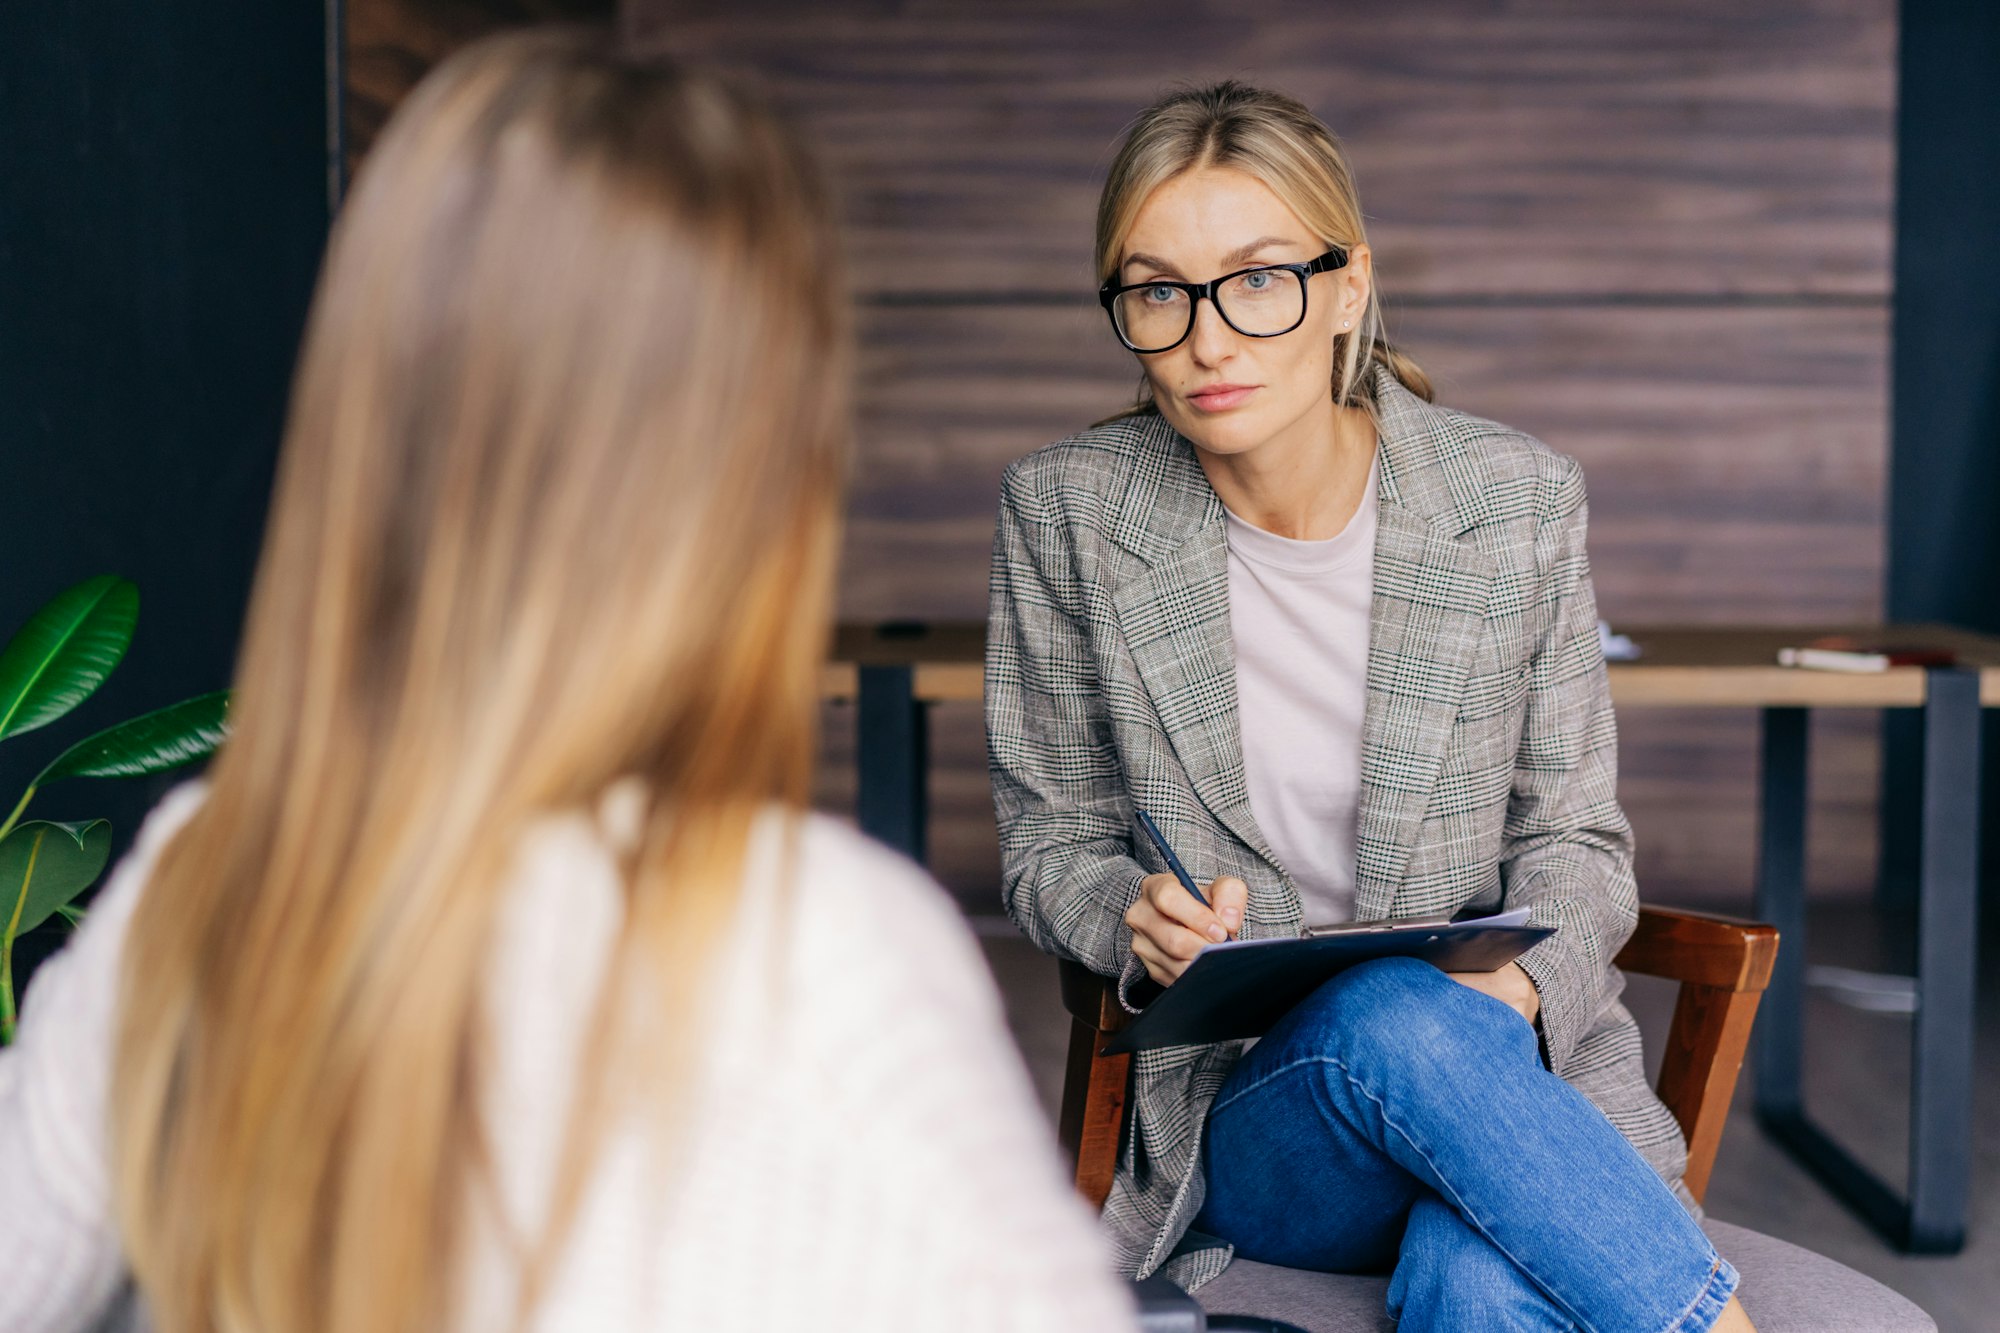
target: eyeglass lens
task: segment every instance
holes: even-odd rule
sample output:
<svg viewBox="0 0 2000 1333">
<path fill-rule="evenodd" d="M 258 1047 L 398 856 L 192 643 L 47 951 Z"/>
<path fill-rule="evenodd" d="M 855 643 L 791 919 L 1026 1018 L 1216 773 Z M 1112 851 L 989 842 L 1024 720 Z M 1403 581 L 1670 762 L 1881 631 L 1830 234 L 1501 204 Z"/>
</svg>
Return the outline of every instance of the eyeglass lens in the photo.
<svg viewBox="0 0 2000 1333">
<path fill-rule="evenodd" d="M 1246 336 L 1270 336 L 1287 332 L 1302 322 L 1306 290 L 1300 275 L 1288 269 L 1259 269 L 1234 276 L 1217 289 L 1214 300 L 1227 323 Z M 1118 331 L 1138 351 L 1164 350 L 1180 342 L 1193 328 L 1194 304 L 1186 291 L 1164 284 L 1140 287 L 1121 293 L 1111 304 Z"/>
</svg>

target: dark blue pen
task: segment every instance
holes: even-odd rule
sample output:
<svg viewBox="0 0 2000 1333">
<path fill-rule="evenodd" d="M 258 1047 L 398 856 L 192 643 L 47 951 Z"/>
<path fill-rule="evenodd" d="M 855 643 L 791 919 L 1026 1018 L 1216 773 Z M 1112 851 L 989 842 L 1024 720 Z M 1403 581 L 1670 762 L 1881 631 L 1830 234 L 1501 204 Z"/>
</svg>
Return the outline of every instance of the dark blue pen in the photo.
<svg viewBox="0 0 2000 1333">
<path fill-rule="evenodd" d="M 1182 886 L 1206 909 L 1210 905 L 1150 817 L 1143 811 L 1136 811 L 1137 818 L 1143 830 L 1165 859 L 1169 868 Z"/>
</svg>

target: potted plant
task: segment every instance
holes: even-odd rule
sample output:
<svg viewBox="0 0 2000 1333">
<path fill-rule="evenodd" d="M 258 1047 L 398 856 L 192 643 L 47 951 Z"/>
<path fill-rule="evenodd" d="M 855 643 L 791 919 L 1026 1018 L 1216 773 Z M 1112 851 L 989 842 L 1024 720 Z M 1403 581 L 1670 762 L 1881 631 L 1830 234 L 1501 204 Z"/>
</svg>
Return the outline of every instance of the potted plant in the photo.
<svg viewBox="0 0 2000 1333">
<path fill-rule="evenodd" d="M 101 876 L 111 852 L 111 828 L 102 818 L 77 823 L 22 819 L 35 794 L 52 782 L 78 777 L 132 777 L 162 772 L 207 758 L 224 737 L 228 692 L 220 690 L 145 714 L 81 740 L 52 759 L 28 785 L 0 826 L 0 1045 L 11 1043 L 16 1019 L 12 964 L 16 938 L 56 915 L 78 920 L 75 900 Z M 32 731 L 64 717 L 98 689 L 124 657 L 136 626 L 139 603 L 137 587 L 122 578 L 100 575 L 66 590 L 38 611 L 0 651 L 0 741 Z"/>
</svg>

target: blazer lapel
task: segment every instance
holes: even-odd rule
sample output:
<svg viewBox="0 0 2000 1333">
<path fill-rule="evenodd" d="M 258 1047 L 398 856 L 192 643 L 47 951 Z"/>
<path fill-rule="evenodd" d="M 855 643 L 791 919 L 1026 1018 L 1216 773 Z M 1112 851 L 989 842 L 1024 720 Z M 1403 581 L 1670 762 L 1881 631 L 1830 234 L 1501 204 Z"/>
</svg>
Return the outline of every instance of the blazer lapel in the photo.
<svg viewBox="0 0 2000 1333">
<path fill-rule="evenodd" d="M 1128 532 L 1128 545 L 1145 555 L 1147 566 L 1127 577 L 1112 594 L 1126 645 L 1173 749 L 1200 800 L 1218 822 L 1275 868 L 1279 865 L 1251 812 L 1244 766 L 1228 593 L 1227 543 L 1222 509 L 1186 442 L 1162 422 L 1154 453 L 1135 481 L 1127 511 L 1141 532 Z"/>
<path fill-rule="evenodd" d="M 1384 372 L 1377 375 L 1382 457 L 1357 836 L 1356 917 L 1363 921 L 1389 916 L 1455 727 L 1468 670 L 1481 642 L 1495 563 L 1462 534 L 1471 526 L 1455 497 L 1464 491 L 1463 457 L 1442 461 L 1425 406 Z"/>
</svg>

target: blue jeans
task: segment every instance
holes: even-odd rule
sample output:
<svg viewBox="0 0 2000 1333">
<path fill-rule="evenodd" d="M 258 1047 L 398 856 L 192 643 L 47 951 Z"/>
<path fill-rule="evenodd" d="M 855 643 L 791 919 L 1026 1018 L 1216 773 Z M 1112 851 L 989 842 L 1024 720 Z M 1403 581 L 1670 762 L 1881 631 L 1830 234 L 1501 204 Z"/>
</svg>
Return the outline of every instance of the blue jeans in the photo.
<svg viewBox="0 0 2000 1333">
<path fill-rule="evenodd" d="M 1738 1279 L 1659 1176 L 1585 1097 L 1541 1065 L 1535 1031 L 1512 1008 L 1412 959 L 1387 959 L 1357 967 L 1324 984 L 1238 1062 L 1213 1104 L 1206 1126 L 1206 1203 L 1194 1226 L 1233 1243 L 1244 1257 L 1284 1266 L 1340 1273 L 1393 1273 L 1387 1304 L 1402 1333 L 1512 1329 L 1699 1333 L 1713 1326 Z"/>
</svg>

